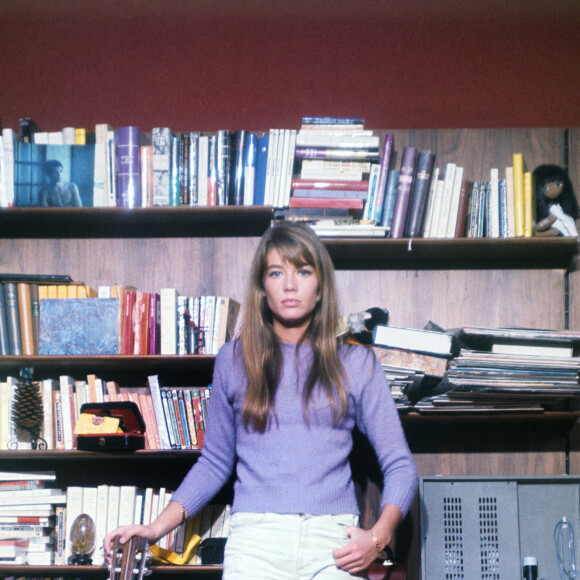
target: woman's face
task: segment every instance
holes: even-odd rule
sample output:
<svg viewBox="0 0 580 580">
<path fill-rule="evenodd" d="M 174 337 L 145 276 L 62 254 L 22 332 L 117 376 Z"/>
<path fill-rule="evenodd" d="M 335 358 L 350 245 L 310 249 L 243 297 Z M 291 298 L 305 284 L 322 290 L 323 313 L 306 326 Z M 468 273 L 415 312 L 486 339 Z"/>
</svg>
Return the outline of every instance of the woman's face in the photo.
<svg viewBox="0 0 580 580">
<path fill-rule="evenodd" d="M 319 286 L 315 270 L 312 266 L 305 264 L 298 267 L 282 259 L 278 251 L 274 249 L 269 252 L 263 281 L 265 297 L 272 313 L 274 332 L 282 342 L 297 342 L 303 334 L 310 322 L 317 301 Z"/>
<path fill-rule="evenodd" d="M 555 180 L 547 182 L 542 186 L 542 192 L 545 198 L 550 200 L 554 200 L 559 197 L 563 189 L 563 183 L 560 179 L 555 179 Z"/>
</svg>

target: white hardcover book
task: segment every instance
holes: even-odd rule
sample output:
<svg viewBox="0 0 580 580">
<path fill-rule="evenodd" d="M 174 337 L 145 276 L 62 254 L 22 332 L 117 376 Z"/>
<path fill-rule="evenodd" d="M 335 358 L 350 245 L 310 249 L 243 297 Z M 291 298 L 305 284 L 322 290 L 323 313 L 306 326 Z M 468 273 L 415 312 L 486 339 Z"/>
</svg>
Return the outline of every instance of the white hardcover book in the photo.
<svg viewBox="0 0 580 580">
<path fill-rule="evenodd" d="M 66 491 L 66 501 L 65 552 L 65 562 L 68 562 L 68 559 L 72 554 L 70 538 L 70 533 L 74 522 L 77 516 L 83 513 L 83 496 L 84 488 L 81 486 L 69 486 Z"/>
<path fill-rule="evenodd" d="M 209 155 L 209 137 L 206 135 L 200 135 L 198 145 L 198 206 L 207 206 L 208 202 L 208 177 Z"/>
<path fill-rule="evenodd" d="M 73 441 L 73 411 L 73 399 L 72 395 L 74 382 L 73 378 L 67 375 L 61 375 L 59 378 L 62 412 L 62 419 L 64 443 L 64 450 L 71 450 L 74 448 Z"/>
<path fill-rule="evenodd" d="M 275 191 L 274 189 L 276 177 L 277 160 L 280 137 L 280 130 L 272 128 L 269 132 L 269 145 L 267 159 L 265 183 L 264 204 L 273 206 L 275 201 Z"/>
<path fill-rule="evenodd" d="M 160 439 L 161 449 L 172 449 L 171 445 L 169 435 L 165 414 L 161 397 L 161 389 L 158 377 L 157 375 L 148 376 L 148 383 L 150 391 Z"/>
<path fill-rule="evenodd" d="M 15 151 L 17 140 L 18 142 L 17 135 L 12 129 L 6 128 L 2 130 L 4 153 L 4 177 L 6 201 L 7 205 L 4 207 L 12 207 L 14 204 L 14 179 L 15 157 Z"/>
<path fill-rule="evenodd" d="M 14 481 L 33 480 L 56 481 L 56 474 L 52 472 L 40 471 L 36 472 L 24 471 L 0 471 L 0 481 Z"/>
<path fill-rule="evenodd" d="M 144 498 L 145 490 L 140 488 L 136 489 L 133 519 L 133 523 L 138 525 L 142 524 L 143 520 Z"/>
<path fill-rule="evenodd" d="M 11 421 L 10 420 L 10 400 L 11 400 L 8 389 L 8 385 L 6 381 L 0 381 L 0 450 L 8 450 L 8 441 Z"/>
<path fill-rule="evenodd" d="M 64 127 L 62 130 L 62 140 L 63 144 L 72 145 L 76 144 L 75 128 L 73 127 Z"/>
<path fill-rule="evenodd" d="M 436 231 L 434 237 L 441 238 L 446 237 L 447 229 L 447 223 L 449 218 L 453 189 L 453 187 L 456 164 L 452 163 L 446 163 L 445 174 L 443 178 L 443 192 L 440 210 L 436 222 Z"/>
<path fill-rule="evenodd" d="M 118 526 L 119 518 L 119 514 L 120 490 L 120 486 L 114 485 L 110 485 L 108 492 L 107 524 L 107 531 L 115 530 Z"/>
<path fill-rule="evenodd" d="M 509 237 L 515 237 L 516 233 L 515 220 L 515 207 L 514 184 L 514 171 L 513 166 L 507 166 L 505 169 L 507 199 L 508 236 Z"/>
<path fill-rule="evenodd" d="M 134 517 L 135 501 L 137 490 L 137 486 L 127 485 L 120 486 L 118 526 L 134 524 Z"/>
<path fill-rule="evenodd" d="M 273 205 L 277 208 L 283 208 L 283 203 L 284 195 L 283 191 L 285 178 L 285 166 L 288 155 L 290 143 L 290 130 L 280 128 L 278 154 L 276 160 Z"/>
<path fill-rule="evenodd" d="M 5 163 L 4 143 L 4 139 L 2 135 L 0 135 L 0 208 L 4 208 L 8 207 L 8 201 L 6 188 Z"/>
<path fill-rule="evenodd" d="M 41 436 L 46 443 L 47 449 L 55 449 L 55 439 L 54 420 L 53 413 L 54 409 L 53 402 L 53 391 L 58 389 L 58 382 L 54 379 L 43 379 L 41 386 L 43 409 L 43 424 L 41 432 Z"/>
<path fill-rule="evenodd" d="M 361 135 L 336 134 L 331 132 L 327 133 L 316 131 L 310 132 L 298 132 L 295 146 L 306 147 L 352 148 L 366 148 L 370 149 L 379 147 L 380 141 L 379 136 L 365 134 Z"/>
<path fill-rule="evenodd" d="M 434 212 L 438 207 L 437 196 L 438 190 L 439 174 L 440 170 L 439 167 L 435 167 L 433 171 L 430 187 L 427 205 L 425 221 L 422 237 L 427 238 L 432 237 L 433 219 Z"/>
<path fill-rule="evenodd" d="M 490 171 L 490 204 L 489 202 L 490 214 L 488 218 L 490 221 L 490 237 L 497 238 L 500 236 L 500 214 L 499 207 L 500 209 L 499 192 L 499 172 L 498 168 L 491 168 Z"/>
<path fill-rule="evenodd" d="M 452 336 L 447 333 L 378 324 L 373 331 L 373 342 L 376 346 L 396 348 L 418 352 L 442 356 L 447 356 L 451 353 L 452 343 Z"/>
<path fill-rule="evenodd" d="M 105 206 L 110 207 L 117 207 L 116 191 L 117 193 L 116 180 L 116 131 L 110 127 L 107 132 L 107 145 L 106 149 L 107 155 L 107 180 L 106 189 Z"/>
<path fill-rule="evenodd" d="M 204 354 L 218 354 L 213 351 L 213 340 L 215 316 L 216 304 L 216 296 L 212 295 L 205 296 L 204 334 L 205 338 L 204 350 Z"/>
<path fill-rule="evenodd" d="M 93 203 L 93 207 L 104 207 L 107 194 L 107 150 L 108 132 L 111 128 L 106 124 L 98 122 L 95 126 L 95 143 L 94 164 Z"/>
<path fill-rule="evenodd" d="M 446 237 L 449 238 L 453 238 L 455 233 L 458 217 L 459 204 L 461 195 L 461 191 L 463 176 L 463 167 L 459 166 L 456 166 L 454 176 L 452 188 L 452 192 L 449 215 L 447 222 Z"/>
<path fill-rule="evenodd" d="M 177 354 L 177 303 L 178 293 L 175 288 L 160 288 L 160 331 L 161 335 L 160 354 L 174 355 Z"/>
<path fill-rule="evenodd" d="M 150 524 L 153 520 L 151 518 L 152 511 L 154 490 L 149 486 L 145 491 L 143 502 L 142 520 L 142 524 L 146 525 Z"/>
<path fill-rule="evenodd" d="M 103 565 L 105 562 L 105 556 L 103 548 L 104 537 L 110 530 L 107 529 L 108 521 L 108 508 L 109 486 L 105 484 L 97 486 L 97 512 L 95 524 L 95 550 L 93 556 L 93 563 L 96 565 Z"/>
</svg>

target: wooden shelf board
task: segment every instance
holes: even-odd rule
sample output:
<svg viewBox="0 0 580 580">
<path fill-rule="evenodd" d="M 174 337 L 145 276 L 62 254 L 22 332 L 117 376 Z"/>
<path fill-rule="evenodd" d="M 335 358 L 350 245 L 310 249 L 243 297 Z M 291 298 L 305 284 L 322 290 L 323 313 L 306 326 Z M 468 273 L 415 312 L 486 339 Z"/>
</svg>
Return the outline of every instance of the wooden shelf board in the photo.
<svg viewBox="0 0 580 580">
<path fill-rule="evenodd" d="M 33 207 L 0 209 L 0 231 L 3 238 L 105 238 L 206 237 L 236 237 L 259 236 L 268 228 L 273 217 L 273 209 L 267 206 L 222 206 L 218 207 L 162 207 L 125 209 L 121 208 L 47 208 Z"/>
<path fill-rule="evenodd" d="M 556 238 L 523 238 L 501 239 L 478 238 L 434 239 L 392 239 L 324 238 L 324 242 L 332 258 L 337 269 L 450 269 L 555 269 L 567 269 L 578 248 L 578 239 L 573 237 L 560 237 Z"/>
</svg>

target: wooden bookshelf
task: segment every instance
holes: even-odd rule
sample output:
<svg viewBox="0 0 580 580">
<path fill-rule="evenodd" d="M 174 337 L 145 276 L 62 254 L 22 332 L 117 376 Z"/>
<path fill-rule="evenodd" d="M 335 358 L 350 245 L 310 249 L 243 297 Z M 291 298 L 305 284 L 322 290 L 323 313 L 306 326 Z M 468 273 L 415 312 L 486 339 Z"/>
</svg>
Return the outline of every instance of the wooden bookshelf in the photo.
<svg viewBox="0 0 580 580">
<path fill-rule="evenodd" d="M 337 268 L 336 276 L 344 315 L 376 306 L 387 308 L 392 325 L 422 328 L 430 320 L 444 328 L 456 328 L 462 325 L 505 326 L 564 329 L 570 316 L 572 329 L 578 318 L 576 267 L 578 239 L 566 238 L 486 239 L 323 239 Z M 96 288 L 100 284 L 128 284 L 149 292 L 172 286 L 185 295 L 226 294 L 242 303 L 251 259 L 261 236 L 274 217 L 270 207 L 175 208 L 114 208 L 19 208 L 0 210 L 0 256 L 4 273 L 65 274 Z M 580 446 L 579 411 L 502 415 L 443 414 L 439 415 L 402 414 L 402 420 L 421 475 L 549 475 L 580 472 Z M 0 452 L 0 463 L 8 469 L 54 469 L 63 485 L 96 485 L 101 482 L 135 483 L 145 486 L 175 486 L 199 456 L 199 451 L 141 451 L 129 454 L 45 451 Z M 407 144 L 434 149 L 441 164 L 455 159 L 466 167 L 470 179 L 481 179 L 491 165 L 505 166 L 514 150 L 522 150 L 530 166 L 543 162 L 564 163 L 565 143 L 562 129 L 396 130 L 397 147 Z M 117 380 L 121 387 L 145 387 L 148 375 L 158 374 L 163 386 L 202 385 L 210 383 L 215 356 L 0 357 L 0 376 L 17 376 L 21 366 L 33 366 L 37 380 L 67 374 L 79 380 L 91 372 L 105 380 Z M 358 455 L 354 475 L 360 494 L 363 524 L 371 526 L 376 515 L 379 492 L 372 455 L 366 452 Z M 408 580 L 419 580 L 420 546 L 418 512 L 415 508 L 404 522 L 396 542 L 397 552 L 408 563 Z M 105 567 L 14 568 L 6 574 L 106 578 Z M 220 567 L 153 567 L 153 578 L 181 576 L 219 578 Z"/>
</svg>

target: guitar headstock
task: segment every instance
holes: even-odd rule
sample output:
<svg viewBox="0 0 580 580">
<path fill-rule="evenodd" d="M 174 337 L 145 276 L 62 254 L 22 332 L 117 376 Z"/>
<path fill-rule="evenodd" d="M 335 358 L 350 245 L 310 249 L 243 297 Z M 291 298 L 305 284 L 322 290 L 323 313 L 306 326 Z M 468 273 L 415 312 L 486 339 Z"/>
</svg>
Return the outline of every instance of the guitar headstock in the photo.
<svg viewBox="0 0 580 580">
<path fill-rule="evenodd" d="M 148 568 L 150 560 L 149 549 L 149 544 L 148 539 L 140 536 L 133 536 L 126 544 L 122 544 L 117 536 L 114 538 L 111 556 L 111 562 L 109 566 L 109 580 L 141 580 L 152 572 Z"/>
</svg>

